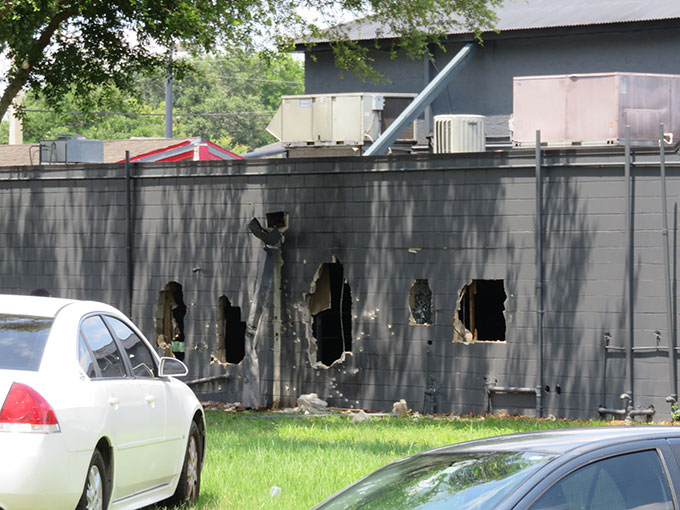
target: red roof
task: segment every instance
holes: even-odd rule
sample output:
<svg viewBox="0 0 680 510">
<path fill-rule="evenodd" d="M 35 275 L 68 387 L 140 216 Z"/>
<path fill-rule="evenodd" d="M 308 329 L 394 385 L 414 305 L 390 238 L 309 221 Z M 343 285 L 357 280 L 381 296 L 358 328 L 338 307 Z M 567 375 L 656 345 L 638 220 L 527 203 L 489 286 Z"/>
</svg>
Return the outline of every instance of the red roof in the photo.
<svg viewBox="0 0 680 510">
<path fill-rule="evenodd" d="M 213 143 L 203 139 L 189 139 L 187 140 L 145 153 L 139 154 L 129 159 L 132 162 L 170 162 L 187 160 L 198 161 L 219 160 L 242 159 L 242 157 Z"/>
<path fill-rule="evenodd" d="M 131 161 L 156 161 L 207 160 L 242 159 L 244 158 L 215 144 L 199 138 L 132 138 L 121 140 L 103 140 L 103 159 L 100 163 L 120 163 L 125 161 L 125 153 L 130 152 Z M 0 167 L 9 166 L 36 166 L 40 164 L 40 144 L 21 144 L 19 145 L 0 145 Z"/>
</svg>

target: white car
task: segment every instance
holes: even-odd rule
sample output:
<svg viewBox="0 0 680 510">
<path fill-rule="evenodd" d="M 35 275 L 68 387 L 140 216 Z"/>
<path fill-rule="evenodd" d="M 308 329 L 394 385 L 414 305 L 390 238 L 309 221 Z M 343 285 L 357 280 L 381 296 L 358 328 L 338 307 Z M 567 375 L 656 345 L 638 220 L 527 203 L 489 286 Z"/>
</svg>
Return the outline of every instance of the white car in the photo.
<svg viewBox="0 0 680 510">
<path fill-rule="evenodd" d="M 160 358 L 138 329 L 119 310 L 101 303 L 42 297 L 0 295 L 0 510 L 102 510 L 134 509 L 167 500 L 167 504 L 194 503 L 198 497 L 205 447 L 205 425 L 203 409 L 190 388 L 172 376 L 187 375 L 186 365 L 174 358 Z"/>
</svg>

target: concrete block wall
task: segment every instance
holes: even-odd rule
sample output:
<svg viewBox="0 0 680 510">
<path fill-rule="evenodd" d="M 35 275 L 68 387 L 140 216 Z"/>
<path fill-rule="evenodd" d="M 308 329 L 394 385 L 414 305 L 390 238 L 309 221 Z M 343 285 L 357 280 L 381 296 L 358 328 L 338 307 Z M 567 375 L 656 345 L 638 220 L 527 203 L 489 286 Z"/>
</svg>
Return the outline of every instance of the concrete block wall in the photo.
<svg viewBox="0 0 680 510">
<path fill-rule="evenodd" d="M 394 401 L 404 398 L 415 411 L 434 410 L 425 390 L 434 388 L 437 412 L 484 413 L 486 383 L 522 387 L 536 387 L 536 236 L 534 159 L 529 151 L 496 154 L 150 164 L 132 167 L 133 280 L 132 317 L 152 342 L 158 293 L 171 281 L 181 283 L 186 307 L 186 356 L 196 392 L 205 399 L 241 401 L 250 351 L 239 365 L 216 363 L 218 300 L 224 294 L 248 319 L 264 245 L 248 231 L 247 224 L 254 216 L 264 224 L 266 212 L 288 211 L 290 224 L 282 248 L 282 336 L 281 383 L 282 405 L 294 406 L 298 395 L 315 392 L 332 406 L 390 410 Z M 587 155 L 547 150 L 544 189 L 545 233 L 545 414 L 569 417 L 596 417 L 598 404 L 619 408 L 625 380 L 623 355 L 609 355 L 605 401 L 600 390 L 602 336 L 609 333 L 613 345 L 623 345 L 625 334 L 625 186 L 621 151 Z M 126 197 L 124 165 L 0 170 L 0 292 L 23 293 L 44 286 L 58 296 L 102 300 L 126 309 Z M 635 168 L 635 345 L 655 347 L 658 330 L 663 346 L 667 341 L 657 155 L 647 154 Z M 307 296 L 321 263 L 341 262 L 351 293 L 352 352 L 328 368 L 319 366 L 310 351 L 311 321 Z M 475 280 L 503 280 L 506 341 L 465 344 L 452 341 L 460 290 Z M 669 415 L 664 399 L 669 393 L 667 353 L 662 351 L 635 355 L 635 405 L 655 405 L 661 417 Z M 260 389 L 264 405 L 273 401 L 273 307 L 269 300 L 257 351 Z M 408 296 L 415 279 L 426 279 L 432 292 L 432 325 L 412 325 Z M 493 396 L 493 409 L 534 414 L 534 396 Z M 669 164 L 669 198 L 680 194 L 680 171 Z M 671 236 L 677 242 L 677 221 Z"/>
</svg>

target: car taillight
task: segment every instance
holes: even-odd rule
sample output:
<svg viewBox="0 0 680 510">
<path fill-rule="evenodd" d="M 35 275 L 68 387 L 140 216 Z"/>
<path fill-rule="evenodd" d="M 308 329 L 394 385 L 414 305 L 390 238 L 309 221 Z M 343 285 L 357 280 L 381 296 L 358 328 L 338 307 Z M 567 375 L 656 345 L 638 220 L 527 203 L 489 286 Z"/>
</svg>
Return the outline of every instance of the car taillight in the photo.
<svg viewBox="0 0 680 510">
<path fill-rule="evenodd" d="M 53 409 L 49 404 L 37 391 L 26 385 L 15 382 L 11 387 L 0 412 L 0 431 L 31 432 L 59 432 L 59 425 Z"/>
</svg>

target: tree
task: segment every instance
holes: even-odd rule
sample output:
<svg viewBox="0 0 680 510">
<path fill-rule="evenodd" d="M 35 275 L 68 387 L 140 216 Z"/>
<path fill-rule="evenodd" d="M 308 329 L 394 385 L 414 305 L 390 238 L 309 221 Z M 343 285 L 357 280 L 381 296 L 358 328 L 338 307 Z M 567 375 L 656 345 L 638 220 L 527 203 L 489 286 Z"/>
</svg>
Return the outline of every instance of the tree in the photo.
<svg viewBox="0 0 680 510">
<path fill-rule="evenodd" d="M 281 95 L 301 94 L 304 89 L 304 67 L 289 55 L 281 55 L 274 59 L 266 55 L 236 53 L 217 59 L 204 59 L 192 64 L 195 71 L 174 83 L 174 137 L 202 137 L 236 152 L 243 152 L 276 141 L 264 130 L 280 103 Z M 40 93 L 29 93 L 24 101 L 24 139 L 28 144 L 52 139 L 65 134 L 83 135 L 90 139 L 121 139 L 131 137 L 164 137 L 165 77 L 163 73 L 150 76 L 131 76 L 132 91 L 99 87 L 92 91 L 90 101 L 98 106 L 98 111 L 82 112 L 72 91 L 62 98 L 59 111 L 53 111 Z M 7 143 L 7 129 L 4 122 L 0 127 L 0 143 Z"/>
<path fill-rule="evenodd" d="M 85 108 L 91 107 L 91 92 L 99 87 L 114 86 L 120 90 L 130 90 L 130 76 L 158 72 L 168 64 L 168 50 L 180 46 L 196 53 L 209 54 L 219 50 L 238 48 L 248 50 L 265 42 L 289 49 L 297 41 L 331 40 L 339 67 L 360 72 L 366 71 L 366 56 L 359 46 L 347 40 L 347 33 L 339 20 L 348 15 L 354 18 L 368 17 L 399 38 L 396 47 L 406 48 L 411 55 L 423 54 L 429 42 L 439 39 L 454 23 L 475 30 L 491 27 L 495 18 L 492 10 L 501 0 L 312 0 L 115 0 L 2 0 L 0 7 L 0 50 L 10 59 L 11 67 L 3 78 L 7 85 L 0 99 L 0 117 L 4 115 L 16 94 L 26 87 L 41 91 L 49 105 L 58 108 L 61 98 L 72 91 Z M 187 66 L 173 61 L 171 71 L 178 76 L 187 72 Z"/>
<path fill-rule="evenodd" d="M 142 104 L 135 96 L 113 88 L 104 89 L 100 87 L 91 92 L 89 101 L 97 105 L 97 111 L 82 111 L 73 93 L 69 92 L 61 100 L 59 111 L 53 110 L 41 93 L 29 92 L 23 101 L 23 137 L 25 143 L 36 143 L 43 140 L 52 140 L 62 135 L 72 134 L 83 135 L 90 139 L 116 139 L 134 137 L 163 137 L 163 105 Z M 7 138 L 5 132 L 0 130 L 0 143 L 7 143 Z"/>
<path fill-rule="evenodd" d="M 174 133 L 183 136 L 200 136 L 238 152 L 258 147 L 276 141 L 264 130 L 280 103 L 282 95 L 302 94 L 304 90 L 304 68 L 289 56 L 274 59 L 237 53 L 225 59 L 209 60 L 195 64 L 195 71 L 176 83 L 175 109 L 179 114 L 175 119 Z"/>
</svg>

